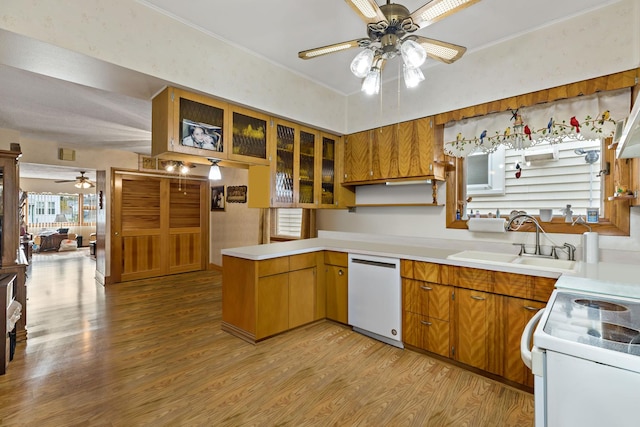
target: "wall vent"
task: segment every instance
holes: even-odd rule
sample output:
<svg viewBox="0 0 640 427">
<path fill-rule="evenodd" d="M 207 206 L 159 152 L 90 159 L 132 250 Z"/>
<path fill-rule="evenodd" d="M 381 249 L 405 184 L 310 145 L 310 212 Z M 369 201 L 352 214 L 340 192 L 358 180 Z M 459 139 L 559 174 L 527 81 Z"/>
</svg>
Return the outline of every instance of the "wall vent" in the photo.
<svg viewBox="0 0 640 427">
<path fill-rule="evenodd" d="M 59 148 L 58 153 L 58 158 L 59 160 L 68 161 L 75 161 L 76 157 L 76 155 L 75 150 L 71 149 L 61 148 Z"/>
</svg>

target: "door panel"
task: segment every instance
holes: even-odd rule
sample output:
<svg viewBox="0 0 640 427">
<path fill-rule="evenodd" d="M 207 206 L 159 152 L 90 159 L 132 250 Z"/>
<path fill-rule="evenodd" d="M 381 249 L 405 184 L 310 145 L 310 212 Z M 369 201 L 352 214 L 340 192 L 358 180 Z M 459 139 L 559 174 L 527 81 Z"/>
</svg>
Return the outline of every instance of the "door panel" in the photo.
<svg viewBox="0 0 640 427">
<path fill-rule="evenodd" d="M 111 275 L 113 282 L 125 281 L 204 269 L 208 256 L 208 246 L 205 238 L 208 234 L 208 193 L 207 182 L 148 175 L 136 175 L 116 172 L 114 175 L 112 220 Z"/>
</svg>

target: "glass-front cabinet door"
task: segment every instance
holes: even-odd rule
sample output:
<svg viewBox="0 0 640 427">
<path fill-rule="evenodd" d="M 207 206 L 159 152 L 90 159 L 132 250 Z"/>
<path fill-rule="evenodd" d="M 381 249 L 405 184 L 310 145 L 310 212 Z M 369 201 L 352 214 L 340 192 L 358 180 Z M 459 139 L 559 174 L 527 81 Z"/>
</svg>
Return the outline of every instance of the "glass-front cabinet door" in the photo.
<svg viewBox="0 0 640 427">
<path fill-rule="evenodd" d="M 335 183 L 337 140 L 334 136 L 326 134 L 321 134 L 321 168 L 320 203 L 322 207 L 333 207 L 336 203 L 336 191 L 337 189 Z"/>
<path fill-rule="evenodd" d="M 316 145 L 318 142 L 317 132 L 311 129 L 305 128 L 301 128 L 299 132 L 299 145 L 298 156 L 299 172 L 298 181 L 299 185 L 298 192 L 298 205 L 311 207 L 316 205 L 318 202 L 317 198 L 315 181 L 316 177 Z"/>
<path fill-rule="evenodd" d="M 297 132 L 297 126 L 287 122 L 279 121 L 274 122 L 276 146 L 276 157 L 275 162 L 272 162 L 272 175 L 276 181 L 273 184 L 272 205 L 281 207 L 288 206 L 293 206 L 295 202 L 294 193 L 294 150 L 296 146 Z"/>
<path fill-rule="evenodd" d="M 229 153 L 229 159 L 248 162 L 254 164 L 269 164 L 268 152 L 267 133 L 269 117 L 260 113 L 234 106 L 231 110 L 232 129 L 231 144 L 231 149 Z"/>
</svg>

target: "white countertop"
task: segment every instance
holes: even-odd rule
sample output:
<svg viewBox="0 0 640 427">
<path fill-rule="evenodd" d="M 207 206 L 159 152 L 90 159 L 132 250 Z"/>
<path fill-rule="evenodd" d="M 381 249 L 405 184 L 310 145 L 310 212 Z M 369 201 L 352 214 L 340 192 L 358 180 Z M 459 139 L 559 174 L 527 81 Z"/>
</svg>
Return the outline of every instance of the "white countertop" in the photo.
<svg viewBox="0 0 640 427">
<path fill-rule="evenodd" d="M 448 244 L 437 245 L 437 241 L 430 241 L 429 246 L 416 244 L 417 240 L 404 244 L 395 241 L 390 243 L 372 240 L 357 240 L 321 237 L 316 238 L 224 249 L 221 254 L 251 260 L 262 260 L 324 250 L 389 257 L 459 266 L 553 278 L 563 277 L 562 283 L 570 289 L 581 289 L 592 292 L 601 292 L 640 297 L 640 269 L 637 265 L 608 263 L 588 264 L 577 261 L 575 270 L 571 272 L 559 272 L 538 267 L 517 265 L 500 265 L 469 261 L 446 259 L 450 255 L 461 252 L 460 248 L 447 248 Z"/>
</svg>

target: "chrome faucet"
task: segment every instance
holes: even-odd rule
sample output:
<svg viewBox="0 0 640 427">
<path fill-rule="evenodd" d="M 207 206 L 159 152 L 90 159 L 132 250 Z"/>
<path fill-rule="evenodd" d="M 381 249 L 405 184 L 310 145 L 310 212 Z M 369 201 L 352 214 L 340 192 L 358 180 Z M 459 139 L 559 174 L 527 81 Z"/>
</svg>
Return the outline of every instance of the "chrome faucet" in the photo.
<svg viewBox="0 0 640 427">
<path fill-rule="evenodd" d="M 536 218 L 528 214 L 517 214 L 509 219 L 505 226 L 505 230 L 508 231 L 510 230 L 515 220 L 522 218 L 526 220 L 517 223 L 518 226 L 526 222 L 531 222 L 535 225 L 536 229 L 536 233 L 535 240 L 536 238 L 535 246 L 535 250 L 533 255 L 542 255 L 540 243 L 540 231 L 544 232 L 541 226 L 536 219 Z M 519 255 L 527 255 L 524 244 L 520 244 L 521 248 Z"/>
</svg>

